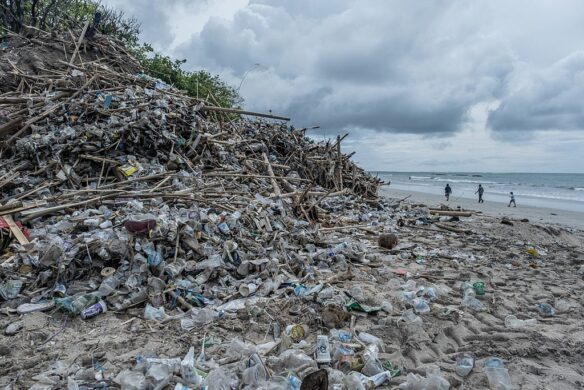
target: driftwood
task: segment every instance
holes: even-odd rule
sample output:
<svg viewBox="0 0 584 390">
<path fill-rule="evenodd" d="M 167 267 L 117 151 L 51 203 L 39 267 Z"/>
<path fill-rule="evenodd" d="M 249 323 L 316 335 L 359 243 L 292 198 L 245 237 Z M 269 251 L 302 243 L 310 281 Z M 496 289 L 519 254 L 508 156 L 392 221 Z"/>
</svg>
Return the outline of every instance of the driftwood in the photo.
<svg viewBox="0 0 584 390">
<path fill-rule="evenodd" d="M 464 217 L 468 217 L 472 216 L 472 213 L 467 211 L 454 211 L 448 210 L 430 209 L 430 214 L 442 216 L 453 216 Z"/>
</svg>

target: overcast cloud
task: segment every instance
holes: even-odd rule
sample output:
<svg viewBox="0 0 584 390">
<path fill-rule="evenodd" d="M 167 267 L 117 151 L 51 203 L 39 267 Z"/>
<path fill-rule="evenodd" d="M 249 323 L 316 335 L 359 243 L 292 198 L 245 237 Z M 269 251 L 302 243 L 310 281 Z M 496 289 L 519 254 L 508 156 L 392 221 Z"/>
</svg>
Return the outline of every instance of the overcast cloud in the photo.
<svg viewBox="0 0 584 390">
<path fill-rule="evenodd" d="M 584 2 L 577 0 L 454 0 L 450 1 L 262 0 L 172 0 L 161 2 L 142 0 L 106 0 L 107 3 L 142 21 L 143 38 L 165 54 L 186 59 L 189 69 L 204 68 L 221 76 L 241 91 L 247 109 L 272 112 L 291 116 L 298 127 L 319 124 L 323 129 L 314 137 L 333 136 L 348 130 L 351 134 L 344 146 L 346 151 L 357 151 L 356 158 L 371 170 L 544 171 L 584 171 L 584 40 Z"/>
</svg>

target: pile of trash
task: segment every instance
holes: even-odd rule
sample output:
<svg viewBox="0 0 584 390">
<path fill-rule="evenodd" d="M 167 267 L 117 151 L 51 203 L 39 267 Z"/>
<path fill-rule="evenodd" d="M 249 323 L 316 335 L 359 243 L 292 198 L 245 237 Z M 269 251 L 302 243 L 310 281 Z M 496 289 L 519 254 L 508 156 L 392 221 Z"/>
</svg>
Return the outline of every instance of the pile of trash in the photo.
<svg viewBox="0 0 584 390">
<path fill-rule="evenodd" d="M 34 30 L 26 36 L 11 34 L 0 50 L 0 68 L 4 71 L 0 88 L 0 168 L 2 244 L 0 262 L 0 309 L 16 316 L 48 311 L 87 321 L 111 311 L 123 316 L 126 311 L 139 309 L 144 320 L 162 323 L 177 320 L 184 332 L 219 321 L 237 320 L 239 313 L 257 311 L 290 297 L 311 306 L 306 320 L 325 325 L 314 346 L 306 343 L 307 324 L 287 324 L 275 317 L 271 326 L 274 341 L 257 346 L 234 338 L 225 350 L 226 362 L 206 359 L 204 342 L 196 358 L 194 347 L 183 357 L 137 356 L 132 368 L 83 379 L 77 366 L 57 364 L 36 379 L 36 388 L 62 388 L 66 377 L 69 389 L 114 382 L 126 389 L 162 388 L 172 383 L 178 388 L 236 388 L 239 384 L 272 388 L 329 388 L 329 384 L 354 389 L 381 385 L 401 371 L 377 357 L 384 344 L 373 335 L 348 329 L 349 312 L 376 313 L 384 308 L 367 303 L 359 289 L 346 292 L 331 286 L 336 281 L 353 278 L 352 263 L 366 264 L 377 259 L 359 239 L 348 240 L 337 232 L 382 232 L 394 223 L 376 193 L 382 182 L 362 170 L 340 151 L 341 136 L 335 142 L 317 143 L 305 136 L 305 129 L 295 129 L 271 114 L 246 113 L 268 119 L 244 120 L 240 110 L 219 108 L 202 99 L 195 99 L 143 73 L 119 43 L 99 34 L 79 40 L 68 33 L 54 35 Z M 8 335 L 19 334 L 23 321 L 15 320 L 3 331 Z"/>
</svg>

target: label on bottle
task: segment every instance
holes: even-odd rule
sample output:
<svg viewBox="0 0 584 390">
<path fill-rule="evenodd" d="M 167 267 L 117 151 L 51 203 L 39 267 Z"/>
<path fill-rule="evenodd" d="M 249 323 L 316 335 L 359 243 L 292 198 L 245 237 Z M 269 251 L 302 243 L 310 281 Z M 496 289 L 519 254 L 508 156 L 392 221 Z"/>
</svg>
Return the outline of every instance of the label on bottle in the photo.
<svg viewBox="0 0 584 390">
<path fill-rule="evenodd" d="M 105 302 L 101 299 L 99 302 L 95 304 L 90 306 L 82 311 L 81 314 L 81 318 L 84 319 L 88 319 L 96 316 L 108 310 Z"/>
</svg>

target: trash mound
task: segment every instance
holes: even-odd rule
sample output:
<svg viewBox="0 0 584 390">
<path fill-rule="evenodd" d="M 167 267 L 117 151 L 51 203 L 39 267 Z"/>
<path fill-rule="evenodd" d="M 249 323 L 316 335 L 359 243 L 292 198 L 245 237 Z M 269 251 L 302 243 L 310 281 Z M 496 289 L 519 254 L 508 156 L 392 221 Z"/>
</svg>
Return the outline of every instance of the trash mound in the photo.
<svg viewBox="0 0 584 390">
<path fill-rule="evenodd" d="M 382 183 L 354 164 L 340 149 L 341 136 L 335 142 L 317 143 L 305 136 L 305 129 L 295 129 L 271 114 L 247 113 L 268 119 L 255 120 L 243 119 L 240 110 L 218 108 L 205 100 L 193 98 L 158 80 L 140 73 L 138 65 L 118 42 L 99 34 L 51 34 L 30 30 L 26 36 L 11 34 L 0 48 L 0 67 L 3 71 L 0 101 L 0 165 L 2 253 L 0 259 L 0 307 L 4 312 L 21 315 L 51 311 L 87 320 L 109 311 L 121 315 L 129 309 L 142 308 L 142 319 L 163 323 L 177 319 L 183 330 L 237 316 L 236 312 L 292 295 L 304 300 L 319 294 L 330 328 L 346 322 L 349 310 L 376 312 L 381 308 L 367 305 L 356 291 L 353 296 L 314 282 L 317 273 L 324 273 L 328 282 L 350 275 L 351 262 L 368 262 L 371 257 L 359 241 L 340 238 L 333 233 L 372 229 L 369 218 L 386 219 L 376 191 Z M 180 373 L 177 388 L 198 388 L 202 383 L 253 384 L 283 381 L 283 385 L 329 381 L 316 365 L 331 363 L 328 337 L 318 340 L 316 359 L 284 348 L 281 354 L 266 364 L 255 349 L 233 346 L 245 363 L 238 371 L 195 361 L 192 348 L 184 358 L 136 357 L 136 367 L 83 383 L 93 387 L 114 381 L 123 388 L 137 389 L 168 384 Z M 379 385 L 396 374 L 376 361 L 377 349 L 370 350 L 371 370 L 346 377 L 348 382 Z M 301 341 L 306 330 L 301 324 L 290 324 L 272 347 Z M 69 389 L 78 386 L 66 367 L 57 365 L 50 372 L 68 380 Z M 4 332 L 17 335 L 23 325 L 16 320 Z M 58 381 L 51 386 L 64 388 L 65 382 Z M 43 388 L 43 379 L 37 378 L 36 387 Z M 373 335 L 361 344 L 377 341 Z M 345 374 L 335 373 L 339 383 Z"/>
</svg>

